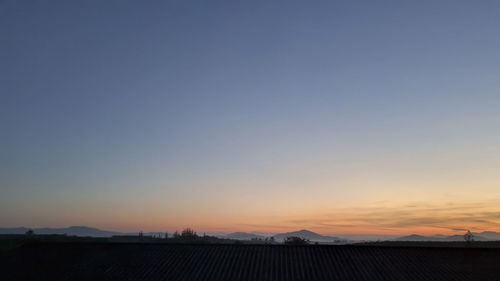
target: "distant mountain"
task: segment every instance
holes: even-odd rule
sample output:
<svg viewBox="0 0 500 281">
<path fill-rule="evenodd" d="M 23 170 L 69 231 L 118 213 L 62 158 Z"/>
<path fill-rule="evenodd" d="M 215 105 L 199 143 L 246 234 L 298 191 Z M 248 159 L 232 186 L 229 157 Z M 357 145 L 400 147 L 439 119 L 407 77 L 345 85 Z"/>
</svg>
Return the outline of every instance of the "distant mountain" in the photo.
<svg viewBox="0 0 500 281">
<path fill-rule="evenodd" d="M 300 230 L 300 231 L 284 233 L 277 234 L 273 236 L 275 240 L 275 241 L 280 242 L 284 241 L 286 237 L 298 237 L 309 240 L 312 242 L 332 242 L 340 240 L 344 240 L 342 239 L 337 237 L 331 236 L 326 236 L 318 234 L 317 233 L 306 230 Z"/>
<path fill-rule="evenodd" d="M 370 234 L 339 234 L 339 238 L 349 240 L 353 242 L 372 241 L 380 241 L 395 240 L 393 239 L 400 237 L 395 235 L 390 235 Z"/>
<path fill-rule="evenodd" d="M 0 234 L 25 234 L 29 229 L 25 227 L 17 227 L 13 228 L 0 228 Z"/>
<path fill-rule="evenodd" d="M 254 231 L 249 233 L 265 237 L 271 237 L 275 235 L 276 233 L 260 232 L 258 232 Z"/>
<path fill-rule="evenodd" d="M 244 240 L 261 239 L 265 239 L 266 237 L 259 235 L 251 233 L 239 232 L 233 232 L 235 233 L 231 233 L 224 236 L 224 238 L 239 240 Z"/>
<path fill-rule="evenodd" d="M 400 237 L 399 237 L 393 240 L 400 241 L 415 241 L 413 242 L 422 241 L 444 242 L 457 242 L 464 241 L 464 236 L 462 235 L 454 235 L 448 236 L 439 234 L 437 235 L 429 236 L 425 236 L 414 234 L 406 236 Z M 478 234 L 473 234 L 474 240 L 477 241 L 487 241 L 490 240 L 482 236 L 476 235 Z"/>
<path fill-rule="evenodd" d="M 428 237 L 415 234 L 413 234 L 411 235 L 399 237 L 394 240 L 398 241 L 429 241 L 431 238 Z"/>
<path fill-rule="evenodd" d="M 488 240 L 493 241 L 500 241 L 500 233 L 488 231 L 483 231 L 485 232 L 477 233 L 473 233 L 474 236 L 479 236 L 483 237 Z"/>
<path fill-rule="evenodd" d="M 70 236 L 97 237 L 110 237 L 114 235 L 121 235 L 124 233 L 110 231 L 100 230 L 100 229 L 82 226 L 73 226 L 65 228 L 33 228 L 34 233 L 43 235 L 48 234 L 65 234 Z M 24 234 L 29 229 L 25 227 L 19 227 L 17 228 L 0 228 L 0 234 Z"/>
<path fill-rule="evenodd" d="M 384 240 L 388 239 L 398 241 L 439 241 L 443 242 L 464 241 L 463 235 L 454 235 L 448 236 L 440 234 L 430 236 L 426 236 L 414 234 L 395 238 L 393 237 L 373 237 L 366 235 L 358 237 L 348 237 L 348 240 L 334 236 L 321 235 L 307 230 L 300 230 L 300 231 L 276 234 L 273 236 L 276 242 L 282 242 L 287 237 L 295 236 L 310 240 L 312 242 L 330 243 L 341 240 L 346 242 L 359 239 L 364 240 L 376 240 L 380 239 Z M 70 236 L 95 237 L 110 237 L 116 235 L 136 235 L 139 233 L 126 233 L 104 230 L 83 226 L 72 226 L 65 228 L 33 228 L 35 234 L 65 234 Z M 228 234 L 218 233 L 208 234 L 223 238 L 239 240 L 264 239 L 273 235 L 268 233 L 263 233 L 253 232 L 249 233 L 243 232 L 235 232 Z M 500 232 L 485 231 L 483 232 L 473 233 L 475 241 L 500 241 Z M 0 234 L 24 234 L 31 228 L 23 227 L 16 227 L 12 228 L 0 228 Z M 143 235 L 158 235 L 162 236 L 165 233 L 146 233 Z"/>
</svg>

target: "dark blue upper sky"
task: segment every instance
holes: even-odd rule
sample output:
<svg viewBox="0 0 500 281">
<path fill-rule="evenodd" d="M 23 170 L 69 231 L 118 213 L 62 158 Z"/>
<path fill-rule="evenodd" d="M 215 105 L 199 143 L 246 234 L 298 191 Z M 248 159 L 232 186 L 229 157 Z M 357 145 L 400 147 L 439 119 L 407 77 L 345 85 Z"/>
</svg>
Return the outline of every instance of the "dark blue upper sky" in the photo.
<svg viewBox="0 0 500 281">
<path fill-rule="evenodd" d="M 448 192 L 457 187 L 452 177 L 474 166 L 497 167 L 499 161 L 500 79 L 500 2 L 494 1 L 37 1 L 2 0 L 0 4 L 0 186 L 1 190 L 0 225 L 64 224 L 72 222 L 129 227 L 126 223 L 111 224 L 116 213 L 103 220 L 89 219 L 83 214 L 86 208 L 102 210 L 111 205 L 117 208 L 138 204 L 138 208 L 160 204 L 155 198 L 163 198 L 185 221 L 195 216 L 181 206 L 199 205 L 201 213 L 227 202 L 229 208 L 251 193 L 272 191 L 268 200 L 243 206 L 243 210 L 265 209 L 271 213 L 280 193 L 288 190 L 294 211 L 302 205 L 327 205 L 324 194 L 354 205 L 366 194 L 393 194 L 397 184 L 412 182 L 406 188 Z M 74 205 L 77 211 L 64 217 L 54 217 L 57 210 Z M 433 179 L 415 185 L 414 181 L 422 179 L 420 172 Z M 303 195 L 304 186 L 320 195 Z M 194 193 L 203 195 L 190 201 L 183 198 Z M 456 162 L 473 163 L 465 166 L 453 167 Z M 385 176 L 399 180 L 389 183 Z M 471 179 L 456 180 L 461 184 Z M 433 184 L 442 183 L 442 190 Z"/>
</svg>

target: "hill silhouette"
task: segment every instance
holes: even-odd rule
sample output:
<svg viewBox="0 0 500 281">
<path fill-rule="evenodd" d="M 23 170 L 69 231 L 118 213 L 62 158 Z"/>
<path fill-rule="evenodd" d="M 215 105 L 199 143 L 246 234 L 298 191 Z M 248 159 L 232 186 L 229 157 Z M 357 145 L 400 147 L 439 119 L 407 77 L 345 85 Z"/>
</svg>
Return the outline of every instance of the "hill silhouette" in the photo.
<svg viewBox="0 0 500 281">
<path fill-rule="evenodd" d="M 448 236 L 437 234 L 439 235 L 428 236 L 424 236 L 415 234 L 411 234 L 413 235 L 404 236 L 394 239 L 396 241 L 410 241 L 415 242 L 422 241 L 443 242 L 460 242 L 464 241 L 464 236 L 462 235 L 454 235 Z M 475 241 L 487 241 L 490 240 L 484 237 L 483 237 L 476 234 L 474 234 L 473 237 Z"/>
<path fill-rule="evenodd" d="M 283 233 L 277 234 L 273 236 L 276 242 L 282 242 L 288 237 L 297 237 L 301 238 L 306 239 L 312 242 L 332 242 L 340 240 L 344 240 L 342 239 L 337 237 L 331 236 L 326 236 L 307 230 L 303 229 L 303 230 L 292 232 Z"/>
<path fill-rule="evenodd" d="M 236 232 L 225 235 L 222 236 L 222 237 L 230 239 L 241 240 L 263 239 L 267 238 L 266 237 L 259 235 L 251 233 L 241 232 Z"/>
<path fill-rule="evenodd" d="M 71 236 L 94 237 L 111 237 L 117 235 L 123 235 L 124 233 L 119 232 L 102 230 L 95 228 L 83 226 L 72 226 L 64 228 L 32 228 L 35 234 L 45 235 L 52 234 L 65 234 Z M 0 228 L 0 234 L 23 234 L 27 232 L 30 228 L 22 227 L 18 227 L 16 228 Z"/>
<path fill-rule="evenodd" d="M 345 242 L 359 240 L 371 241 L 378 240 L 410 241 L 414 242 L 423 241 L 451 242 L 463 242 L 463 235 L 450 235 L 450 236 L 439 234 L 428 236 L 415 234 L 393 238 L 389 237 L 382 239 L 371 239 L 367 238 L 361 239 L 347 239 L 343 236 L 339 237 L 336 236 L 322 235 L 305 229 L 293 232 L 280 233 L 273 235 L 275 241 L 279 243 L 283 242 L 285 238 L 293 236 L 303 238 L 313 242 L 329 243 L 340 240 Z M 34 233 L 39 235 L 60 234 L 65 234 L 70 236 L 91 237 L 109 237 L 121 235 L 136 235 L 139 233 L 129 233 L 105 230 L 84 226 L 72 226 L 64 228 L 52 228 L 48 227 L 40 228 L 16 227 L 10 228 L 0 228 L 0 234 L 25 234 L 28 230 L 32 229 Z M 268 234 L 262 236 L 258 233 L 240 232 L 234 232 L 227 234 L 219 233 L 211 235 L 221 238 L 239 240 L 246 240 L 259 239 L 264 240 L 270 237 Z M 481 232 L 472 232 L 475 241 L 500 241 L 500 233 L 491 231 L 485 231 Z M 155 232 L 153 233 L 144 233 L 144 235 L 151 235 L 155 236 L 165 234 L 163 233 Z"/>
</svg>

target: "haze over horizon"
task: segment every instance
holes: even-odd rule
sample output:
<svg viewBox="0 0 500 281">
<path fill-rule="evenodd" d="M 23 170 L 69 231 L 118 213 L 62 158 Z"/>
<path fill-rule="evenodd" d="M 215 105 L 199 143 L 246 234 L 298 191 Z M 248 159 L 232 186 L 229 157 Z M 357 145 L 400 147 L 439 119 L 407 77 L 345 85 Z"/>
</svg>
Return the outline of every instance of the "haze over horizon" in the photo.
<svg viewBox="0 0 500 281">
<path fill-rule="evenodd" d="M 115 231 L 172 231 L 188 227 L 207 232 L 261 231 L 275 233 L 305 229 L 324 234 L 462 234 L 464 230 L 500 232 L 500 5 L 498 1 L 184 1 L 26 1 L 0 0 L 0 227 L 60 227 L 84 225 Z"/>
</svg>

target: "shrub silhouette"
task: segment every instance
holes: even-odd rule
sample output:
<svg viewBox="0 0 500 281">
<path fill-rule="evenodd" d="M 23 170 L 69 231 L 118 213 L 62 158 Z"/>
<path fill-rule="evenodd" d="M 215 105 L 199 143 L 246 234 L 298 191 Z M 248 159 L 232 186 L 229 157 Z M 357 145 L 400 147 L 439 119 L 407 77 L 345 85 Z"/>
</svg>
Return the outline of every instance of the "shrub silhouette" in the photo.
<svg viewBox="0 0 500 281">
<path fill-rule="evenodd" d="M 182 231 L 181 236 L 184 239 L 188 239 L 197 238 L 198 236 L 194 230 L 190 228 L 187 228 Z"/>
<path fill-rule="evenodd" d="M 473 235 L 470 231 L 469 229 L 464 236 L 464 239 L 466 243 L 472 243 L 474 240 Z"/>
<path fill-rule="evenodd" d="M 202 237 L 198 236 L 196 232 L 192 229 L 190 228 L 186 228 L 179 234 L 178 230 L 174 232 L 172 237 L 171 239 L 178 242 L 190 242 L 203 240 L 204 237 Z"/>
<path fill-rule="evenodd" d="M 293 236 L 285 238 L 283 244 L 288 245 L 307 245 L 311 242 L 309 240 L 304 238 Z"/>
</svg>

